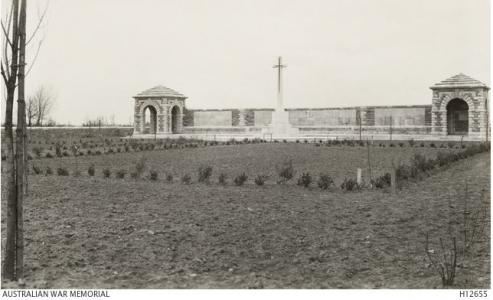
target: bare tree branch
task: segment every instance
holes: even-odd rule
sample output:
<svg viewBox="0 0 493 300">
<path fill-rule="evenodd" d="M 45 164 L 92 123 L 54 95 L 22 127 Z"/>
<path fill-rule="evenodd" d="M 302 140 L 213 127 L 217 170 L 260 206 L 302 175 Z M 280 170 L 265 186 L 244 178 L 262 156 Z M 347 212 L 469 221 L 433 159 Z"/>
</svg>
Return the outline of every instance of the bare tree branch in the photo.
<svg viewBox="0 0 493 300">
<path fill-rule="evenodd" d="M 8 75 L 6 75 L 3 63 L 1 63 L 0 66 L 1 70 L 1 74 L 6 85 L 7 85 L 8 81 Z"/>
<path fill-rule="evenodd" d="M 27 77 L 32 69 L 35 63 L 37 58 L 40 51 L 41 46 L 44 39 L 43 39 L 39 41 L 38 47 L 36 53 L 30 66 L 28 70 L 27 71 L 25 76 Z"/>
<path fill-rule="evenodd" d="M 26 46 L 29 45 L 29 44 L 35 36 L 36 34 L 39 30 L 42 24 L 47 12 L 49 6 L 49 2 L 48 2 L 43 12 L 39 18 L 37 25 L 35 29 L 29 38 L 26 43 Z"/>
<path fill-rule="evenodd" d="M 7 43 L 12 47 L 13 47 L 12 41 L 10 39 L 8 35 L 8 33 L 6 29 L 3 21 L 0 21 L 0 22 L 2 29 L 3 32 Z"/>
<path fill-rule="evenodd" d="M 5 35 L 5 39 L 8 40 L 9 40 L 10 29 L 12 24 L 12 21 L 14 10 L 12 5 L 8 18 L 7 27 L 7 31 Z M 4 54 L 3 56 L 5 60 L 5 65 L 8 66 L 10 65 L 8 51 L 8 47 L 9 45 L 6 41 L 4 44 Z M 10 77 L 10 73 L 8 67 L 4 70 L 6 73 L 7 77 Z"/>
</svg>

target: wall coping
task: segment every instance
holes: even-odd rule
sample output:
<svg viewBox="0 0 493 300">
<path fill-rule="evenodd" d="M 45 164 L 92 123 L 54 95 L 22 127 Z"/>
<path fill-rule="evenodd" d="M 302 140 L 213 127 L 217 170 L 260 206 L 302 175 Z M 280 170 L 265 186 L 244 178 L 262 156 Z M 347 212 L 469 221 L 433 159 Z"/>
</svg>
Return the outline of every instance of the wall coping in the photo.
<svg viewBox="0 0 493 300">
<path fill-rule="evenodd" d="M 390 109 L 413 108 L 430 108 L 433 106 L 430 104 L 425 104 L 421 105 L 400 105 L 378 106 L 363 106 L 341 107 L 336 107 L 314 108 L 285 108 L 284 111 L 305 111 L 334 110 L 344 110 L 367 109 Z M 218 109 L 192 109 L 186 108 L 187 111 L 197 112 L 204 111 L 202 112 L 225 111 L 231 111 L 235 110 L 246 111 L 276 111 L 272 108 L 240 108 Z"/>
</svg>

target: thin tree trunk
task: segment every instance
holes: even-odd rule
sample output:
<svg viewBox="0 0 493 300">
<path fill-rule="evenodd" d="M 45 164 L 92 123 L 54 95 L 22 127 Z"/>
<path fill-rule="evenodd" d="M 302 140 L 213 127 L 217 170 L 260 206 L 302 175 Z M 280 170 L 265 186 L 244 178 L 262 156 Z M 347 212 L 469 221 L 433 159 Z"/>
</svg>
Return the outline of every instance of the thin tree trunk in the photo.
<svg viewBox="0 0 493 300">
<path fill-rule="evenodd" d="M 16 182 L 16 168 L 14 154 L 14 138 L 12 126 L 13 126 L 13 104 L 16 85 L 18 64 L 18 26 L 19 4 L 18 0 L 12 0 L 13 9 L 12 38 L 11 52 L 12 58 L 10 62 L 10 75 L 6 83 L 7 96 L 6 104 L 5 130 L 7 142 L 7 157 L 6 161 L 7 177 L 7 222 L 5 254 L 2 270 L 2 276 L 7 279 L 15 280 L 16 246 L 17 213 Z"/>
<path fill-rule="evenodd" d="M 12 126 L 13 102 L 14 94 L 8 90 L 7 100 L 6 115 L 11 117 L 6 119 L 5 126 L 6 141 L 7 139 L 6 167 L 7 185 L 6 189 L 7 209 L 7 219 L 5 255 L 3 264 L 2 277 L 11 280 L 15 279 L 16 242 L 17 213 L 16 202 L 16 178 L 14 152 L 14 138 Z"/>
<path fill-rule="evenodd" d="M 17 175 L 16 179 L 17 189 L 17 226 L 16 249 L 16 279 L 19 280 L 24 278 L 23 269 L 23 253 L 24 249 L 23 236 L 23 211 L 24 189 L 26 152 L 25 151 L 25 142 L 26 134 L 25 127 L 26 123 L 25 110 L 25 54 L 26 32 L 26 0 L 21 0 L 19 27 L 19 63 L 18 82 L 17 117 L 16 140 L 16 171 Z"/>
<path fill-rule="evenodd" d="M 370 147 L 370 143 L 368 139 L 367 141 L 367 157 L 369 173 L 370 182 L 372 182 L 372 173 L 371 164 Z"/>
</svg>

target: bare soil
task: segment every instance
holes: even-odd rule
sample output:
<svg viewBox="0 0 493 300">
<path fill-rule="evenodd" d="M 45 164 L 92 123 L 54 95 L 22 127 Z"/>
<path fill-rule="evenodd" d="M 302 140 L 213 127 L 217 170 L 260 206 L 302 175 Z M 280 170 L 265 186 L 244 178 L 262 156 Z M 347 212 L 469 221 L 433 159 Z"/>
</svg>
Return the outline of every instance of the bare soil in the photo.
<svg viewBox="0 0 493 300">
<path fill-rule="evenodd" d="M 459 162 L 418 182 L 410 182 L 394 196 L 385 190 L 345 192 L 335 188 L 329 191 L 322 191 L 314 186 L 306 189 L 293 184 L 258 186 L 251 184 L 241 186 L 195 183 L 196 171 L 201 164 L 213 165 L 215 177 L 222 169 L 231 176 L 244 170 L 251 176 L 262 173 L 275 174 L 275 165 L 291 157 L 298 172 L 309 171 L 314 174 L 327 170 L 339 181 L 345 176 L 354 176 L 356 167 L 366 167 L 365 148 L 323 148 L 306 145 L 273 145 L 244 145 L 147 153 L 148 166 L 160 170 L 160 176 L 171 171 L 176 176 L 190 172 L 195 182 L 188 186 L 175 182 L 109 178 L 105 179 L 102 175 L 74 177 L 29 175 L 31 192 L 25 204 L 26 272 L 27 287 L 36 288 L 441 288 L 441 280 L 429 263 L 424 250 L 425 233 L 430 232 L 431 247 L 436 249 L 438 237 L 446 237 L 449 226 L 453 226 L 459 238 L 462 219 L 464 183 L 468 182 L 469 197 L 468 206 L 472 209 L 479 208 L 481 201 L 490 202 L 490 158 L 487 152 Z M 490 221 L 488 208 L 486 231 L 468 255 L 460 259 L 454 288 L 490 288 Z M 138 153 L 79 158 L 78 165 L 84 173 L 89 164 L 95 163 L 99 173 L 104 166 L 129 169 L 139 157 Z M 384 172 L 392 160 L 406 160 L 417 150 L 410 148 L 385 148 L 374 150 L 374 172 Z M 72 166 L 74 158 L 36 160 L 38 164 Z M 5 209 L 2 209 L 2 239 L 5 232 Z"/>
</svg>

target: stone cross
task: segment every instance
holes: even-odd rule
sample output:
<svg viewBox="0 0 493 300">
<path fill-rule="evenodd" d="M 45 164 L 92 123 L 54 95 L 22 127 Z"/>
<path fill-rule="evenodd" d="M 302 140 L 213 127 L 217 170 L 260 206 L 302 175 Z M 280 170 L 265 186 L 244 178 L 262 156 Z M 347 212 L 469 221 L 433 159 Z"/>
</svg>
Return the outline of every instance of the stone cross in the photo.
<svg viewBox="0 0 493 300">
<path fill-rule="evenodd" d="M 279 57 L 278 60 L 278 64 L 273 66 L 273 68 L 277 68 L 278 70 L 278 84 L 277 103 L 277 110 L 281 110 L 283 109 L 282 92 L 282 78 L 281 73 L 282 69 L 287 67 L 287 65 L 282 65 L 282 57 Z"/>
</svg>

